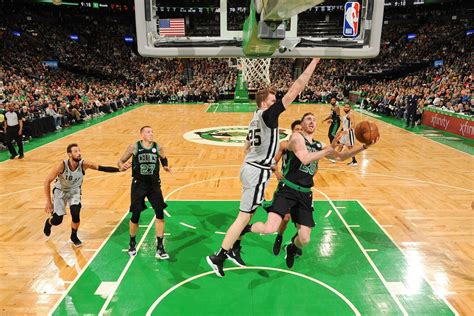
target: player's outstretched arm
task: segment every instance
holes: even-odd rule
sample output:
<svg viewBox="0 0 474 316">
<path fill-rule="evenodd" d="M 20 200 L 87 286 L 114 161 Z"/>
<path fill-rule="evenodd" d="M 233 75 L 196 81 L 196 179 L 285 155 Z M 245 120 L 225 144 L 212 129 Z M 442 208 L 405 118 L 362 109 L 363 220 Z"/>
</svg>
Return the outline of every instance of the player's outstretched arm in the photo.
<svg viewBox="0 0 474 316">
<path fill-rule="evenodd" d="M 137 152 L 135 152 L 136 148 L 135 144 L 132 144 L 128 146 L 125 152 L 122 156 L 117 163 L 117 165 L 120 171 L 124 171 L 130 168 L 131 167 L 131 163 L 127 161 Z"/>
<path fill-rule="evenodd" d="M 282 99 L 282 102 L 285 108 L 286 108 L 295 100 L 298 95 L 302 92 L 309 81 L 314 71 L 316 66 L 320 60 L 319 58 L 313 58 L 311 62 L 305 70 L 291 86 L 288 91 Z"/>
<path fill-rule="evenodd" d="M 290 150 L 292 150 L 301 162 L 306 165 L 312 162 L 323 158 L 331 153 L 336 149 L 332 146 L 328 146 L 321 150 L 317 152 L 309 152 L 306 147 L 304 139 L 302 135 L 298 133 L 294 133 L 291 137 L 289 145 Z"/>
<path fill-rule="evenodd" d="M 53 208 L 51 196 L 51 190 L 50 186 L 52 182 L 56 179 L 57 176 L 63 172 L 64 168 L 64 163 L 62 162 L 58 164 L 51 171 L 46 178 L 44 182 L 44 191 L 46 199 L 45 213 L 50 214 L 53 212 Z"/>
<path fill-rule="evenodd" d="M 164 170 L 170 173 L 172 173 L 172 169 L 170 168 L 168 164 L 168 160 L 165 153 L 164 147 L 161 146 L 160 149 L 159 158 Z"/>
<path fill-rule="evenodd" d="M 97 163 L 89 161 L 84 161 L 83 164 L 84 170 L 91 169 L 110 173 L 119 172 L 122 171 L 115 167 L 105 166 L 98 165 Z"/>
</svg>

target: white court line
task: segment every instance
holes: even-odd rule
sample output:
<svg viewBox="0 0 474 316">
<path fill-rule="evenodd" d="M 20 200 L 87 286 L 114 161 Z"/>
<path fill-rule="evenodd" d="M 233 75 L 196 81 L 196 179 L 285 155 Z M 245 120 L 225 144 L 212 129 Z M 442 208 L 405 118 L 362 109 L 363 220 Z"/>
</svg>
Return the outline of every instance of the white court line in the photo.
<svg viewBox="0 0 474 316">
<path fill-rule="evenodd" d="M 387 290 L 401 311 L 404 316 L 408 314 L 404 307 L 401 303 L 397 296 L 392 292 L 390 288 L 387 284 L 387 282 L 375 264 L 361 244 L 359 240 L 347 223 L 328 195 L 318 189 L 312 188 L 313 190 L 318 192 L 324 196 L 331 205 L 338 216 L 341 220 L 348 231 L 371 266 L 384 285 Z"/>
<path fill-rule="evenodd" d="M 464 191 L 469 192 L 474 192 L 474 190 L 469 189 L 460 187 L 458 187 L 446 184 L 428 181 L 405 177 L 391 175 L 379 173 L 364 173 L 363 175 L 361 171 L 355 171 L 340 169 L 334 169 L 321 167 L 319 170 L 323 170 L 331 172 L 337 172 L 350 173 L 359 174 L 364 176 L 376 176 L 393 178 L 411 182 L 416 182 L 433 185 L 441 186 Z"/>
<path fill-rule="evenodd" d="M 137 225 L 141 228 L 148 227 L 148 225 Z"/>
<path fill-rule="evenodd" d="M 357 224 L 350 224 L 352 225 L 348 225 L 348 227 L 354 228 L 358 228 L 361 226 Z"/>
<path fill-rule="evenodd" d="M 235 179 L 240 177 L 223 177 L 208 179 L 198 181 L 187 184 L 183 186 L 179 187 L 175 189 L 169 193 L 167 195 L 164 199 L 166 202 L 170 196 L 176 192 L 188 187 L 191 186 L 202 183 L 219 180 L 228 179 Z M 170 217 L 172 216 L 168 214 L 169 218 Z"/>
<path fill-rule="evenodd" d="M 441 183 L 434 182 L 421 180 L 412 178 L 396 176 L 392 175 L 375 173 L 364 173 L 363 176 L 375 176 L 393 178 L 402 180 L 406 181 L 423 183 L 433 185 L 441 186 L 464 191 L 469 192 L 474 192 L 474 190 L 449 185 Z M 197 166 L 177 167 L 173 167 L 173 171 L 184 169 L 182 170 L 191 169 L 201 169 L 220 168 L 224 168 L 241 167 L 241 165 L 210 165 L 208 166 Z M 9 193 L 0 194 L 0 197 L 8 196 L 33 190 L 39 189 L 43 189 L 45 187 L 43 185 L 39 186 L 21 190 L 9 192 Z M 361 175 L 362 173 L 359 171 L 354 171 L 338 169 L 334 169 L 321 167 L 319 170 L 324 170 L 330 172 L 336 172 L 353 173 Z M 110 174 L 92 177 L 85 177 L 84 181 L 114 176 L 122 176 L 124 173 L 113 173 Z"/>
<path fill-rule="evenodd" d="M 335 207 L 338 209 L 346 209 L 346 207 L 342 206 L 343 207 L 339 206 L 341 207 Z"/>
<path fill-rule="evenodd" d="M 331 215 L 332 211 L 333 210 L 330 210 L 326 213 L 325 218 L 327 218 Z"/>
<path fill-rule="evenodd" d="M 72 289 L 75 284 L 80 278 L 82 275 L 87 269 L 87 268 L 93 261 L 100 251 L 105 245 L 119 226 L 119 224 L 118 223 L 115 227 L 109 234 L 98 249 L 94 254 L 91 259 L 89 259 L 85 266 L 82 269 L 80 273 L 76 276 L 74 280 L 69 287 L 67 291 L 61 292 L 61 296 L 50 311 L 49 311 L 48 315 L 52 315 L 52 313 L 56 310 L 59 305 L 64 299 L 69 291 L 69 289 Z M 125 219 L 128 214 L 128 212 L 126 212 L 119 222 L 120 223 Z"/>
<path fill-rule="evenodd" d="M 281 272 L 294 275 L 311 281 L 320 285 L 327 289 L 336 295 L 348 305 L 354 313 L 355 315 L 360 316 L 361 314 L 351 301 L 347 298 L 341 293 L 329 285 L 319 280 L 297 272 L 277 268 L 256 266 L 252 267 L 246 266 L 248 267 L 241 267 L 225 268 L 224 271 L 239 270 L 267 270 Z M 146 316 L 150 316 L 154 311 L 161 301 L 167 296 L 175 290 L 185 284 L 202 277 L 216 273 L 213 271 L 207 271 L 209 272 L 202 273 L 189 278 L 175 285 L 159 296 L 146 312 Z"/>
<path fill-rule="evenodd" d="M 114 295 L 116 291 L 119 287 L 122 281 L 136 256 L 132 256 L 129 260 L 123 270 L 116 282 L 117 282 L 117 286 L 112 293 L 108 296 L 101 309 L 98 315 L 104 315 L 104 314 Z M 197 184 L 214 181 L 225 179 L 236 179 L 240 178 L 235 176 L 233 177 L 221 177 L 209 179 L 198 181 L 179 187 L 167 194 L 165 198 L 164 197 L 165 203 L 171 195 L 181 190 L 194 185 Z M 147 235 L 154 223 L 154 218 L 153 218 L 138 244 L 136 248 L 138 252 Z"/>
<path fill-rule="evenodd" d="M 215 233 L 218 234 L 224 235 L 227 233 L 223 232 L 216 231 Z"/>
<path fill-rule="evenodd" d="M 408 257 L 405 252 L 395 241 L 391 236 L 384 228 L 384 227 L 389 226 L 394 226 L 392 225 L 380 225 L 380 224 L 375 218 L 365 207 L 359 200 L 356 200 L 358 203 L 362 208 L 372 219 L 379 227 L 392 242 L 400 251 L 404 256 L 407 261 Z M 435 293 L 434 288 L 428 280 L 424 274 L 422 274 L 422 277 L 431 288 L 434 294 L 441 298 L 443 301 L 454 314 L 455 316 L 459 316 L 459 314 L 456 309 L 452 306 L 446 298 L 442 295 Z"/>
<path fill-rule="evenodd" d="M 366 252 L 378 252 L 378 249 L 365 249 Z"/>
<path fill-rule="evenodd" d="M 179 170 L 194 169 L 203 169 L 218 168 L 222 168 L 241 167 L 241 165 L 206 165 L 202 166 L 193 166 L 177 167 L 173 167 L 173 171 Z M 45 187 L 42 185 L 26 189 L 15 191 L 10 192 L 8 193 L 0 194 L 0 197 L 2 197 L 30 191 L 38 189 L 42 189 Z M 90 180 L 109 177 L 116 176 L 123 176 L 126 174 L 124 173 L 108 173 L 110 174 L 96 176 L 92 177 L 84 177 L 84 182 Z M 115 224 L 111 226 L 115 227 Z M 106 226 L 108 225 L 103 225 Z"/>
<path fill-rule="evenodd" d="M 187 227 L 194 229 L 196 229 L 196 227 L 186 224 L 187 223 L 180 222 L 181 225 Z"/>
<path fill-rule="evenodd" d="M 115 119 L 120 117 L 124 114 L 132 112 L 148 104 L 142 104 L 136 108 L 126 112 L 120 114 L 114 117 L 108 119 L 104 121 L 98 122 L 89 126 L 72 133 L 61 137 L 45 144 L 39 146 L 27 151 L 25 151 L 25 153 L 29 153 L 36 150 L 48 145 L 65 138 L 86 130 L 92 127 L 96 127 L 97 126 Z M 6 160 L 2 162 L 0 162 L 0 164 L 5 162 L 11 160 Z"/>
<path fill-rule="evenodd" d="M 164 233 L 164 236 L 170 236 L 172 234 L 168 233 Z"/>
<path fill-rule="evenodd" d="M 171 217 L 171 216 L 167 210 L 164 210 L 164 212 L 167 217 Z"/>
<path fill-rule="evenodd" d="M 238 179 L 239 177 L 234 176 L 232 177 L 221 177 L 209 179 L 202 180 L 190 183 L 183 186 L 179 187 L 172 191 L 165 197 L 165 202 L 172 194 L 176 193 L 176 192 L 188 187 L 191 186 L 202 183 L 220 180 L 231 179 Z M 186 201 L 188 201 L 187 199 Z"/>
<path fill-rule="evenodd" d="M 446 145 L 431 139 L 421 134 L 416 134 L 416 133 L 397 126 L 393 125 L 382 120 L 376 118 L 378 121 L 383 123 L 391 127 L 394 127 L 402 130 L 421 138 L 429 140 L 439 145 L 441 145 L 450 149 L 453 149 L 459 152 L 469 156 L 471 157 L 471 155 L 470 154 L 453 147 Z M 361 114 L 372 117 L 372 116 L 364 114 L 359 112 Z"/>
<path fill-rule="evenodd" d="M 113 289 L 107 298 L 99 313 L 99 315 L 103 315 L 106 309 L 118 287 L 122 281 L 125 275 L 132 263 L 136 255 L 131 257 L 130 257 L 125 267 L 116 282 L 117 286 Z M 155 218 L 153 217 L 139 242 L 136 247 L 136 249 L 137 253 L 146 238 L 145 238 L 150 230 L 152 228 L 155 221 Z"/>
</svg>

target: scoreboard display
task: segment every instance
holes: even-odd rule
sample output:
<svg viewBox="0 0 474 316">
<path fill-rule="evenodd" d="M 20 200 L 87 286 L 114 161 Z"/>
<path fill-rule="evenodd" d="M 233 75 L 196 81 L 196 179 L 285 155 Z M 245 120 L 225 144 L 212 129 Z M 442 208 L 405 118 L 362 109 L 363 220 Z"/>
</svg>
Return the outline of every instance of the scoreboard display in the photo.
<svg viewBox="0 0 474 316">
<path fill-rule="evenodd" d="M 72 7 L 87 8 L 101 10 L 106 10 L 122 12 L 134 11 L 134 0 L 94 0 L 90 1 L 70 0 L 27 0 L 18 2 L 28 2 L 57 5 L 60 6 L 67 6 Z"/>
</svg>

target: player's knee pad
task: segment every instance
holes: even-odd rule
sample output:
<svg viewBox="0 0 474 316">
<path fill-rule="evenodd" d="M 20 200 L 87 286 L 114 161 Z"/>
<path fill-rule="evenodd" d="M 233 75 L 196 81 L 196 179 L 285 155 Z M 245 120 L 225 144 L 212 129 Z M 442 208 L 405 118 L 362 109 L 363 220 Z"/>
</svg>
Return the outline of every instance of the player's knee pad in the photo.
<svg viewBox="0 0 474 316">
<path fill-rule="evenodd" d="M 78 205 L 71 205 L 70 209 L 71 213 L 72 221 L 74 223 L 79 223 L 80 221 L 80 214 L 81 204 L 76 204 Z"/>
<path fill-rule="evenodd" d="M 162 209 L 157 209 L 159 210 L 154 210 L 155 212 L 156 219 L 163 220 L 164 218 L 164 210 Z"/>
<path fill-rule="evenodd" d="M 140 217 L 140 213 L 142 212 L 132 212 L 132 215 L 130 221 L 135 224 L 138 224 Z"/>
<path fill-rule="evenodd" d="M 63 215 L 58 215 L 54 213 L 53 214 L 50 220 L 51 225 L 56 226 L 60 225 L 61 224 L 63 219 Z"/>
</svg>

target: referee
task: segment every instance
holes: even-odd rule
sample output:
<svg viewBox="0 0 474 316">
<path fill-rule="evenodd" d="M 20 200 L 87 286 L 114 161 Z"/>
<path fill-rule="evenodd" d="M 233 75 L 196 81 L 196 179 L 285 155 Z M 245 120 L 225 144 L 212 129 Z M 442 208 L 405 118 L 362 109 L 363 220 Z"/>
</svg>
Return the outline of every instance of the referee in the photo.
<svg viewBox="0 0 474 316">
<path fill-rule="evenodd" d="M 9 111 L 5 113 L 4 128 L 6 143 L 9 151 L 11 155 L 9 159 L 14 159 L 19 153 L 19 159 L 24 158 L 22 139 L 23 123 L 21 115 L 17 112 L 14 111 L 13 105 L 9 104 L 7 107 Z M 13 140 L 15 140 L 18 147 L 18 154 L 12 144 Z"/>
</svg>

